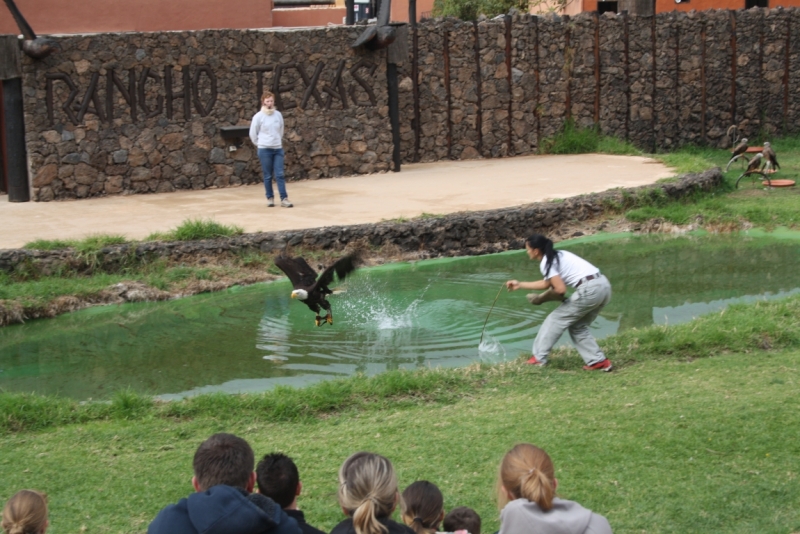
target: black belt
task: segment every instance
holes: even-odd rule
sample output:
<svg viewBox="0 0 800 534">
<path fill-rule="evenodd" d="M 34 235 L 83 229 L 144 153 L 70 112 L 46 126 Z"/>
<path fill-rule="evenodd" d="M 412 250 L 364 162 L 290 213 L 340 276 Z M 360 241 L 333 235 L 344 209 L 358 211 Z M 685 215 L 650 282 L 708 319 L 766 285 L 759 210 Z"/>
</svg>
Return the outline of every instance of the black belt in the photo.
<svg viewBox="0 0 800 534">
<path fill-rule="evenodd" d="M 575 287 L 576 288 L 577 288 L 583 283 L 592 280 L 596 279 L 602 276 L 601 272 L 596 274 L 590 275 L 589 275 L 579 280 Z"/>
</svg>

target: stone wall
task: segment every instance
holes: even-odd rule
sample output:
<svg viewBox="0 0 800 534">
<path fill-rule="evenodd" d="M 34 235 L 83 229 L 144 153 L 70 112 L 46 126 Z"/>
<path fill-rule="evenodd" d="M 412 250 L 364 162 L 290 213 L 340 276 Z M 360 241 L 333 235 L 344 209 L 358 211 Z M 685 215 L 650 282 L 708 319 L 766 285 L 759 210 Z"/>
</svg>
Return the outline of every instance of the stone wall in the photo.
<svg viewBox="0 0 800 534">
<path fill-rule="evenodd" d="M 547 233 L 565 223 L 590 220 L 608 210 L 611 206 L 622 207 L 641 194 L 650 194 L 654 190 L 670 198 L 678 199 L 700 191 L 712 191 L 722 183 L 722 174 L 719 167 L 700 174 L 686 175 L 674 183 L 615 190 L 570 198 L 560 202 L 544 202 L 519 207 L 449 215 L 439 218 L 416 219 L 401 223 L 386 222 L 370 224 L 248 234 L 227 238 L 185 242 L 154 242 L 117 245 L 104 248 L 95 261 L 107 265 L 130 260 L 131 255 L 140 258 L 162 257 L 177 261 L 184 259 L 255 249 L 267 252 L 277 252 L 289 248 L 342 250 L 349 245 L 361 243 L 375 247 L 390 246 L 404 252 L 419 252 L 424 257 L 474 255 L 522 248 L 524 238 L 534 232 Z M 0 271 L 10 272 L 22 265 L 29 271 L 53 272 L 65 264 L 80 269 L 88 266 L 72 249 L 42 251 L 23 249 L 0 250 Z"/>
<path fill-rule="evenodd" d="M 604 133 L 628 140 L 646 150 L 669 150 L 687 143 L 729 146 L 726 130 L 736 123 L 742 136 L 766 137 L 797 132 L 800 106 L 800 10 L 779 8 L 742 11 L 670 12 L 652 17 L 586 13 L 573 17 L 513 15 L 473 23 L 449 19 L 429 19 L 408 30 L 408 57 L 398 62 L 401 154 L 403 162 L 500 157 L 537 153 L 545 139 L 558 133 L 569 118 L 582 127 L 597 124 Z M 219 131 L 223 126 L 246 125 L 257 107 L 260 89 L 272 88 L 286 120 L 286 170 L 289 181 L 385 171 L 390 167 L 393 146 L 388 116 L 387 51 L 354 51 L 349 47 L 364 27 L 341 27 L 288 31 L 215 31 L 59 37 L 64 50 L 43 61 L 24 60 L 26 138 L 35 200 L 224 187 L 261 181 L 258 162 L 249 140 L 233 153 Z"/>
<path fill-rule="evenodd" d="M 26 137 L 35 199 L 76 198 L 106 194 L 157 192 L 227 186 L 261 181 L 259 163 L 249 140 L 233 153 L 219 131 L 222 126 L 246 125 L 258 109 L 259 95 L 264 88 L 272 90 L 285 119 L 285 153 L 289 179 L 315 178 L 388 170 L 392 148 L 388 116 L 385 51 L 376 53 L 355 52 L 349 46 L 363 28 L 338 27 L 330 30 L 280 31 L 212 31 L 135 34 L 104 34 L 59 38 L 64 51 L 40 61 L 25 60 L 23 70 Z"/>
</svg>

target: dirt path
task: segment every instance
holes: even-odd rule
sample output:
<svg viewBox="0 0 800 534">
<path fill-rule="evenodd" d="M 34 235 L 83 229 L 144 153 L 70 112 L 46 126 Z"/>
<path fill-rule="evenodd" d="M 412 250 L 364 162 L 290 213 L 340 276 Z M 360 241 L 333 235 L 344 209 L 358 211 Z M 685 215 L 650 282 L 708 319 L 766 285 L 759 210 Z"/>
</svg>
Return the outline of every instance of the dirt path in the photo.
<svg viewBox="0 0 800 534">
<path fill-rule="evenodd" d="M 401 172 L 296 182 L 286 185 L 295 208 L 266 208 L 263 185 L 196 191 L 183 191 L 165 194 L 117 196 L 76 201 L 9 203 L 0 197 L 0 248 L 16 248 L 36 239 L 78 239 L 97 233 L 122 235 L 129 239 L 142 239 L 151 233 L 169 230 L 189 218 L 212 218 L 220 223 L 240 225 L 246 232 L 269 231 L 369 223 L 416 216 L 502 208 L 608 190 L 613 188 L 646 185 L 673 174 L 663 164 L 641 157 L 588 154 L 560 156 L 538 156 L 404 165 Z"/>
</svg>

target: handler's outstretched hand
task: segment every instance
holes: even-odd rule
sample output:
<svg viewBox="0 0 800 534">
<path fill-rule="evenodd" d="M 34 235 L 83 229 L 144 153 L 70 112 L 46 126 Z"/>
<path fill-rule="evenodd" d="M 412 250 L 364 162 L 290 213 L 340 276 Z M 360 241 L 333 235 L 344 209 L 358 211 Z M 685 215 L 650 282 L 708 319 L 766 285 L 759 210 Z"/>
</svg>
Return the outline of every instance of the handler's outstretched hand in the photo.
<svg viewBox="0 0 800 534">
<path fill-rule="evenodd" d="M 517 280 L 510 280 L 506 282 L 506 287 L 508 291 L 514 291 L 520 288 L 520 282 Z"/>
</svg>

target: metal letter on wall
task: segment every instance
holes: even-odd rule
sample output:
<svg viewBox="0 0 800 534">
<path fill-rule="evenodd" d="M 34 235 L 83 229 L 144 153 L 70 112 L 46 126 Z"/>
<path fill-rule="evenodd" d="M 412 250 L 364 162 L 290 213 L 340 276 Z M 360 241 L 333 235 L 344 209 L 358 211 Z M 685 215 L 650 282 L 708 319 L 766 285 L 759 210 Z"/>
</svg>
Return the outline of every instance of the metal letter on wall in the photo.
<svg viewBox="0 0 800 534">
<path fill-rule="evenodd" d="M 370 104 L 374 107 L 377 103 L 377 100 L 371 87 L 358 74 L 358 70 L 362 69 L 367 69 L 370 76 L 374 75 L 377 65 L 366 59 L 360 59 L 350 70 L 350 74 L 356 81 L 366 92 L 368 96 Z M 350 98 L 355 105 L 368 105 L 366 104 L 361 104 L 357 99 L 355 86 L 351 86 L 349 92 Z"/>
<path fill-rule="evenodd" d="M 334 76 L 333 82 L 323 88 L 324 92 L 328 93 L 328 98 L 325 104 L 325 109 L 327 110 L 331 109 L 332 102 L 335 97 L 342 102 L 342 109 L 348 109 L 347 94 L 341 77 L 345 66 L 345 60 L 341 59 Z"/>
<path fill-rule="evenodd" d="M 115 71 L 111 70 L 107 71 L 106 92 L 106 109 L 109 123 L 114 121 L 114 87 L 117 87 L 124 99 L 128 104 L 130 108 L 130 115 L 133 123 L 137 123 L 136 100 L 136 78 L 134 69 L 129 69 L 128 74 L 128 87 L 126 88 L 122 81 Z"/>
<path fill-rule="evenodd" d="M 240 72 L 255 72 L 257 76 L 256 77 L 256 91 L 257 93 L 256 98 L 259 108 L 261 105 L 261 97 L 263 93 L 263 72 L 270 72 L 273 70 L 273 66 L 269 65 L 256 65 L 251 67 L 242 67 Z"/>
<path fill-rule="evenodd" d="M 192 90 L 195 107 L 202 118 L 209 115 L 214 106 L 217 99 L 217 79 L 210 66 L 204 65 L 197 68 L 194 75 L 192 85 Z M 199 90 L 199 84 L 200 76 L 204 72 L 210 81 L 210 95 L 208 99 L 205 103 L 202 102 Z"/>
<path fill-rule="evenodd" d="M 274 93 L 275 107 L 279 109 L 286 110 L 297 107 L 297 103 L 293 101 L 284 103 L 281 97 L 281 93 L 287 92 L 294 88 L 295 82 L 285 85 L 280 85 L 280 79 L 284 70 L 288 70 L 296 67 L 296 63 L 290 62 L 290 63 L 277 65 L 275 69 L 275 74 L 273 80 L 273 87 L 272 92 Z"/>
<path fill-rule="evenodd" d="M 68 117 L 75 125 L 79 124 L 77 118 L 72 109 L 73 102 L 78 93 L 77 87 L 68 75 L 63 73 L 59 73 L 51 74 L 49 73 L 45 75 L 46 81 L 46 102 L 48 118 L 51 125 L 55 125 L 53 86 L 55 81 L 60 80 L 67 84 L 71 91 L 67 98 L 66 102 L 62 106 L 62 110 L 66 113 Z"/>
<path fill-rule="evenodd" d="M 87 112 L 90 112 L 96 115 L 101 121 L 106 122 L 106 116 L 102 105 L 102 101 L 97 91 L 99 77 L 99 73 L 95 72 L 92 76 L 89 86 L 79 107 L 77 118 L 78 123 L 82 123 Z M 89 108 L 90 104 L 93 105 L 93 109 Z"/>
<path fill-rule="evenodd" d="M 163 113 L 164 96 L 160 94 L 157 97 L 155 106 L 151 111 L 148 107 L 146 100 L 146 83 L 148 78 L 150 78 L 160 85 L 161 77 L 156 73 L 151 71 L 149 67 L 145 67 L 139 78 L 138 89 L 139 103 L 145 115 L 145 118 L 153 118 Z"/>
<path fill-rule="evenodd" d="M 165 71 L 166 109 L 167 119 L 173 119 L 173 104 L 175 99 L 179 98 L 183 98 L 183 110 L 184 120 L 190 120 L 191 116 L 191 80 L 188 68 L 184 68 L 182 72 L 183 84 L 181 92 L 174 92 L 172 77 L 172 66 L 166 66 Z"/>
<path fill-rule="evenodd" d="M 297 65 L 297 70 L 303 80 L 306 87 L 300 107 L 305 110 L 312 95 L 320 108 L 324 108 L 324 102 L 321 95 L 316 87 L 320 76 L 325 64 L 322 60 L 316 66 L 314 73 L 310 79 L 302 65 Z"/>
</svg>

